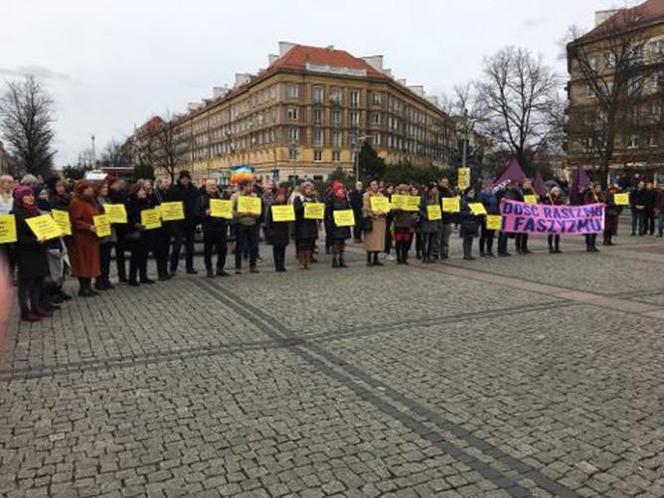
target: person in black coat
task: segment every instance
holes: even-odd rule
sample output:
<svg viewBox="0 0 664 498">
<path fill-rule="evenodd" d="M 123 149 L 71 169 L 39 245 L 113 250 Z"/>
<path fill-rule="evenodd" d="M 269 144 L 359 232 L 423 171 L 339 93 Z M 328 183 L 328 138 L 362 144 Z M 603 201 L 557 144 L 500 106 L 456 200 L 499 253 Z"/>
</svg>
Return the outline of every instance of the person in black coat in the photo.
<svg viewBox="0 0 664 498">
<path fill-rule="evenodd" d="M 230 275 L 224 270 L 227 254 L 227 233 L 228 227 L 226 219 L 219 217 L 215 217 L 211 216 L 210 199 L 221 199 L 221 195 L 217 184 L 214 179 L 207 179 L 205 182 L 204 190 L 200 197 L 199 204 L 200 219 L 202 220 L 202 225 L 204 241 L 204 259 L 207 277 L 212 279 L 216 276 L 228 277 Z M 213 271 L 212 260 L 213 249 L 217 252 L 216 271 Z"/>
<path fill-rule="evenodd" d="M 165 281 L 171 278 L 168 267 L 169 256 L 171 244 L 171 239 L 174 234 L 176 222 L 172 221 L 163 222 L 160 228 L 153 230 L 154 246 L 154 253 L 159 281 Z M 157 206 L 165 202 L 169 202 L 173 200 L 173 196 L 171 180 L 169 175 L 164 175 L 157 178 L 155 182 L 155 188 L 152 194 L 153 204 Z"/>
<path fill-rule="evenodd" d="M 532 252 L 528 249 L 528 245 L 529 233 L 516 233 L 515 238 L 516 250 L 518 254 L 526 255 Z M 522 182 L 522 187 L 520 191 L 517 190 L 517 194 L 519 202 L 525 202 L 525 196 L 530 195 L 536 195 L 532 186 L 532 181 L 526 177 Z"/>
<path fill-rule="evenodd" d="M 475 193 L 473 187 L 468 187 L 464 192 L 461 201 L 461 209 L 460 216 L 461 222 L 460 227 L 460 234 L 462 238 L 464 260 L 476 260 L 472 255 L 472 247 L 474 238 L 478 236 L 480 224 L 480 218 L 473 214 L 469 204 L 475 201 Z"/>
<path fill-rule="evenodd" d="M 52 316 L 51 312 L 41 307 L 45 277 L 49 277 L 49 271 L 46 245 L 44 240 L 38 240 L 27 224 L 26 220 L 41 214 L 35 202 L 34 193 L 30 187 L 24 186 L 17 186 L 13 193 L 15 200 L 13 211 L 15 217 L 17 230 L 16 259 L 18 270 L 18 297 L 22 321 L 35 322 L 43 318 Z"/>
<path fill-rule="evenodd" d="M 654 190 L 654 186 L 652 182 L 647 182 L 644 195 L 644 207 L 645 205 L 642 227 L 642 234 L 644 235 L 648 234 L 653 236 L 655 231 L 655 208 L 657 196 L 657 192 Z"/>
<path fill-rule="evenodd" d="M 334 211 L 352 209 L 349 201 L 346 195 L 345 187 L 341 182 L 335 181 L 333 185 L 331 194 L 327 201 L 325 213 L 326 227 L 329 227 L 330 231 L 329 236 L 331 240 L 331 251 L 333 256 L 332 263 L 332 268 L 348 268 L 344 261 L 344 256 L 346 240 L 351 239 L 351 232 L 350 227 L 341 227 L 337 226 L 334 220 Z"/>
<path fill-rule="evenodd" d="M 645 182 L 639 182 L 636 189 L 631 192 L 630 197 L 630 202 L 632 218 L 632 236 L 635 236 L 638 228 L 639 235 L 642 236 L 645 231 L 645 195 Z"/>
<path fill-rule="evenodd" d="M 275 192 L 271 205 L 267 210 L 265 218 L 265 234 L 267 242 L 273 247 L 273 257 L 276 272 L 286 272 L 285 263 L 285 255 L 286 249 L 289 243 L 290 231 L 291 222 L 275 222 L 272 213 L 271 206 L 286 205 L 286 191 L 279 187 Z"/>
<path fill-rule="evenodd" d="M 518 190 L 518 186 L 513 182 L 509 182 L 504 189 L 497 192 L 497 198 L 499 206 L 503 199 L 522 202 L 523 198 Z M 508 239 L 510 235 L 515 235 L 500 230 L 498 237 L 498 257 L 508 257 L 512 255 L 508 251 Z"/>
<path fill-rule="evenodd" d="M 308 270 L 312 259 L 315 242 L 318 237 L 318 221 L 304 218 L 305 203 L 318 202 L 318 198 L 315 195 L 315 191 L 313 183 L 307 181 L 303 183 L 298 194 L 294 198 L 293 203 L 296 217 L 295 230 L 295 237 L 298 259 L 303 270 Z"/>
<path fill-rule="evenodd" d="M 141 221 L 141 211 L 155 207 L 148 196 L 148 191 L 143 181 L 139 181 L 133 187 L 126 206 L 128 222 L 126 239 L 131 253 L 130 263 L 129 278 L 128 282 L 130 286 L 137 286 L 141 284 L 154 284 L 155 282 L 149 279 L 147 273 L 147 264 L 149 248 L 151 243 L 151 230 L 146 230 Z"/>
<path fill-rule="evenodd" d="M 128 249 L 129 242 L 126 239 L 129 227 L 125 224 L 115 224 L 116 231 L 115 254 L 118 279 L 119 283 L 127 283 L 127 275 L 125 254 Z M 126 182 L 120 178 L 107 177 L 105 181 L 109 184 L 109 202 L 113 204 L 126 204 L 128 194 Z"/>
<path fill-rule="evenodd" d="M 170 260 L 170 274 L 175 276 L 179 262 L 180 254 L 183 243 L 185 247 L 185 252 L 186 270 L 188 274 L 198 274 L 194 267 L 194 242 L 196 227 L 198 223 L 199 219 L 198 205 L 200 192 L 191 182 L 191 175 L 187 170 L 180 171 L 178 184 L 173 188 L 173 201 L 182 201 L 186 219 L 174 222 L 175 232 Z"/>
<path fill-rule="evenodd" d="M 355 187 L 349 194 L 349 202 L 354 214 L 356 222 L 355 226 L 353 228 L 353 232 L 354 240 L 359 243 L 362 241 L 362 226 L 361 222 L 362 218 L 362 212 L 363 194 L 364 194 L 362 182 L 356 182 Z"/>
</svg>

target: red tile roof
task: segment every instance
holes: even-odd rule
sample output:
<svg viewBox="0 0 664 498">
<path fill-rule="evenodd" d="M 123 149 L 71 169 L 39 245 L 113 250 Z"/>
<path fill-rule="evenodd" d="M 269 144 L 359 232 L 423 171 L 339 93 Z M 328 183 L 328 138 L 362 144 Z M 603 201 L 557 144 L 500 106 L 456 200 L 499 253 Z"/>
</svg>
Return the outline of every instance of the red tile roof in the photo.
<svg viewBox="0 0 664 498">
<path fill-rule="evenodd" d="M 269 67 L 269 69 L 285 69 L 304 70 L 307 63 L 318 65 L 328 65 L 333 67 L 346 68 L 357 70 L 366 70 L 367 76 L 384 76 L 361 58 L 355 57 L 343 50 L 337 50 L 329 48 L 325 48 L 301 45 L 295 45 Z"/>
<path fill-rule="evenodd" d="M 664 0 L 648 0 L 643 3 L 631 8 L 621 9 L 613 15 L 587 33 L 572 43 L 587 41 L 597 38 L 601 38 L 608 34 L 604 30 L 608 28 L 612 28 L 614 25 L 627 27 L 628 26 L 644 25 L 659 19 L 664 20 Z"/>
</svg>

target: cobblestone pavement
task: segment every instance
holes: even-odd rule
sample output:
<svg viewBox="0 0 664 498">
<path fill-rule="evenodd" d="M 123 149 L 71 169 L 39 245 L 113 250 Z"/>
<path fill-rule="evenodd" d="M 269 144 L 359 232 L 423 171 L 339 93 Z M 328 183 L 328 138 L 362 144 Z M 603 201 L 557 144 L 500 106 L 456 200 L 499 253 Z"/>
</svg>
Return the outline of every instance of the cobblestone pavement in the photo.
<svg viewBox="0 0 664 498">
<path fill-rule="evenodd" d="M 662 421 L 664 390 L 664 313 L 664 242 L 650 237 L 624 237 L 598 255 L 586 255 L 580 240 L 563 240 L 563 255 L 548 255 L 543 240 L 531 239 L 532 256 L 470 262 L 461 261 L 458 239 L 448 264 L 366 267 L 360 247 L 351 244 L 348 270 L 331 270 L 327 256 L 310 272 L 273 273 L 267 256 L 260 275 L 246 274 L 225 279 L 181 276 L 168 283 L 134 288 L 122 286 L 97 298 L 72 300 L 50 320 L 30 325 L 13 323 L 9 350 L 0 369 L 0 496 L 5 497 L 165 497 L 392 496 L 401 497 L 600 496 L 664 497 L 664 432 Z"/>
</svg>

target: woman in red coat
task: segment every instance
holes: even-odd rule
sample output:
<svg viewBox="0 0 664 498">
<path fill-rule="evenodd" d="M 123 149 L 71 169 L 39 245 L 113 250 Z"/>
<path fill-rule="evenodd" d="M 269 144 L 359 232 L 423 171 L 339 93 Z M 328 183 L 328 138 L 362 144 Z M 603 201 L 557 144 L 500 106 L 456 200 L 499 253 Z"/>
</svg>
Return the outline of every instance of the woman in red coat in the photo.
<svg viewBox="0 0 664 498">
<path fill-rule="evenodd" d="M 81 179 L 76 185 L 75 194 L 71 202 L 70 209 L 73 236 L 70 253 L 73 275 L 78 277 L 80 286 L 79 297 L 90 297 L 98 294 L 91 288 L 91 280 L 100 276 L 101 272 L 100 265 L 100 242 L 97 236 L 93 217 L 100 214 L 100 209 L 94 194 L 94 190 L 90 183 Z"/>
</svg>

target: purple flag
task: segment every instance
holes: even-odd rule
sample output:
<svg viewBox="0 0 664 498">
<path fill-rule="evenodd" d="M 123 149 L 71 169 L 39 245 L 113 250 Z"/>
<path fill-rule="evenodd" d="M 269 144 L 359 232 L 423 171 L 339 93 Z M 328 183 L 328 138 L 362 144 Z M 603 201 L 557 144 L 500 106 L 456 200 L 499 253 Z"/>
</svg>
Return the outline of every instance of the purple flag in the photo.
<svg viewBox="0 0 664 498">
<path fill-rule="evenodd" d="M 540 196 L 542 196 L 546 195 L 547 191 L 547 189 L 542 176 L 540 172 L 538 172 L 535 179 L 533 186 L 533 190 Z"/>
<path fill-rule="evenodd" d="M 505 187 L 509 183 L 520 183 L 526 176 L 522 168 L 516 159 L 511 159 L 507 164 L 502 173 L 495 179 L 493 183 L 495 188 L 501 188 Z"/>
<path fill-rule="evenodd" d="M 583 167 L 579 165 L 574 172 L 571 179 L 569 191 L 570 202 L 574 205 L 578 205 L 582 203 L 582 192 L 591 184 L 591 180 L 588 176 Z"/>
</svg>

